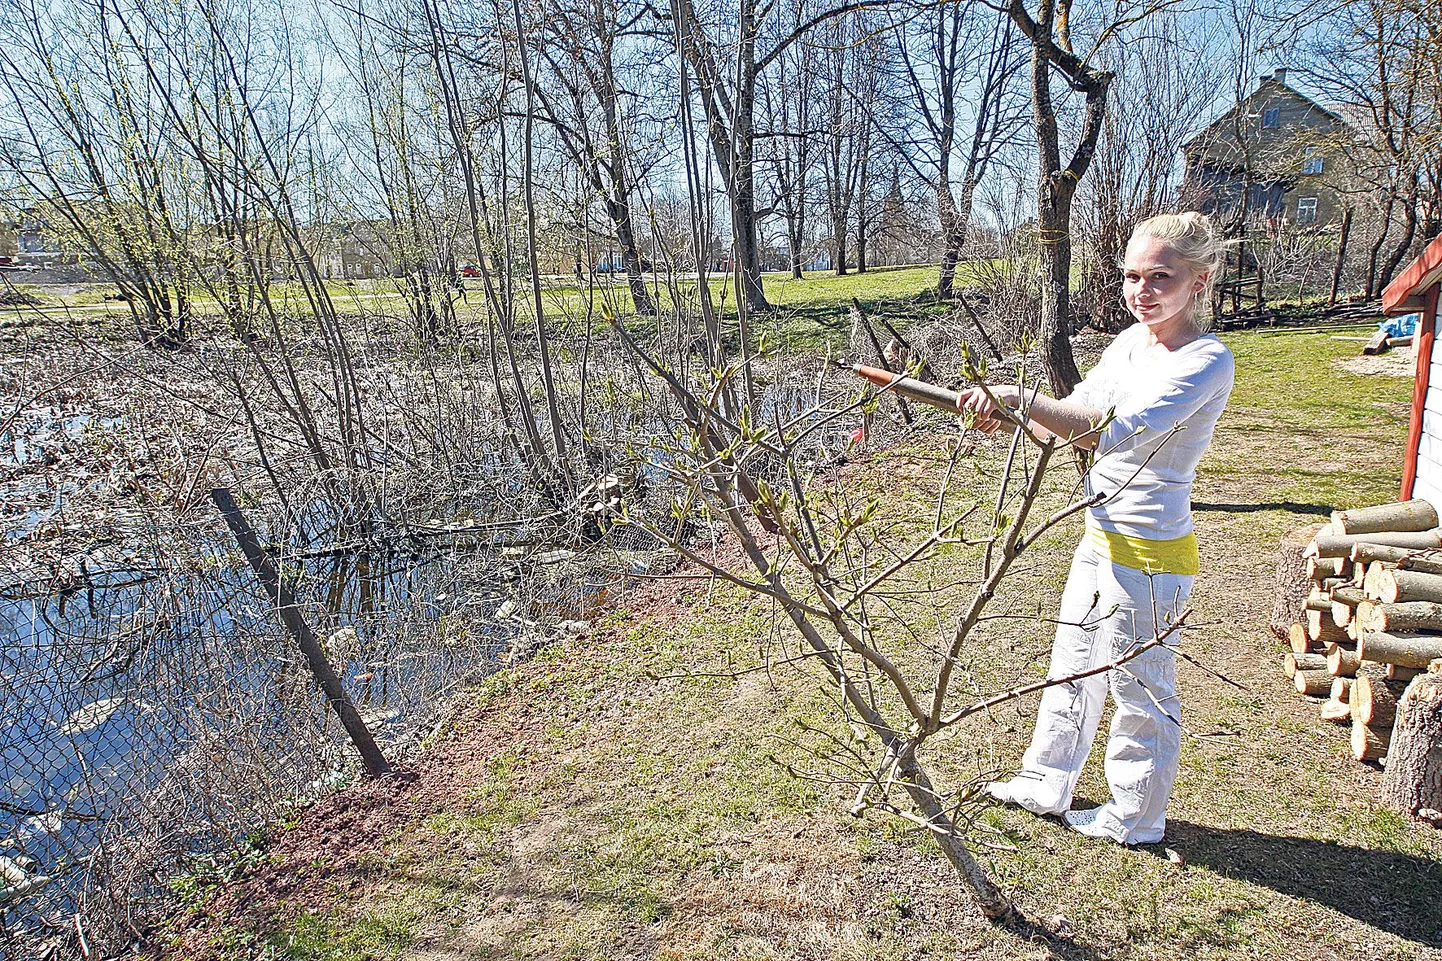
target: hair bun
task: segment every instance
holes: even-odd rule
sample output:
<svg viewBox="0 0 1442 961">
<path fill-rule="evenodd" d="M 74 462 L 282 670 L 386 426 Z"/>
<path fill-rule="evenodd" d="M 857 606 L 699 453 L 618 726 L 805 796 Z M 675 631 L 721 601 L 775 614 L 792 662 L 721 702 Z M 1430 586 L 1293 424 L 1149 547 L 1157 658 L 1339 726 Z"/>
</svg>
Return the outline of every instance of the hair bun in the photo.
<svg viewBox="0 0 1442 961">
<path fill-rule="evenodd" d="M 1210 233 L 1212 226 L 1210 219 L 1207 215 L 1201 212 L 1193 210 L 1184 212 L 1178 215 L 1179 219 L 1186 224 L 1206 230 Z"/>
</svg>

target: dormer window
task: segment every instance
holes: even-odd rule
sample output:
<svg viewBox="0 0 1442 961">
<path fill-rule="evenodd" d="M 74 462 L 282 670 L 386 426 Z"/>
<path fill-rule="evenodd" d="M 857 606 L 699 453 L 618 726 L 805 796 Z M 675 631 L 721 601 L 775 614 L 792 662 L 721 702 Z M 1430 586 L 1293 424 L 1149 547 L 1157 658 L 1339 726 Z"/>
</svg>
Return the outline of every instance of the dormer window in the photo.
<svg viewBox="0 0 1442 961">
<path fill-rule="evenodd" d="M 1263 110 L 1262 119 L 1262 128 L 1277 128 L 1280 123 L 1280 107 L 1270 107 Z"/>
</svg>

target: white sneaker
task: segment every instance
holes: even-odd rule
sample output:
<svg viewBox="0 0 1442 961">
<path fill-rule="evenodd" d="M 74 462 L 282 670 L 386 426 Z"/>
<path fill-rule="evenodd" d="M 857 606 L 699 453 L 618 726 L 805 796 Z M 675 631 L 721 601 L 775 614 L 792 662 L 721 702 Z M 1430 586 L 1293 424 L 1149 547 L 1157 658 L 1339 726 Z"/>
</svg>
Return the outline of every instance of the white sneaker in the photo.
<svg viewBox="0 0 1442 961">
<path fill-rule="evenodd" d="M 1113 841 L 1127 846 L 1160 842 L 1162 837 L 1128 839 L 1122 836 L 1114 817 L 1105 816 L 1106 804 L 1095 808 L 1084 810 L 1069 810 L 1062 816 L 1065 823 L 1074 830 L 1085 836 Z"/>
<path fill-rule="evenodd" d="M 1069 810 L 1063 814 L 1063 819 L 1068 826 L 1079 833 L 1089 837 L 1104 838 L 1115 840 L 1099 820 L 1101 807 L 1083 810 Z"/>
</svg>

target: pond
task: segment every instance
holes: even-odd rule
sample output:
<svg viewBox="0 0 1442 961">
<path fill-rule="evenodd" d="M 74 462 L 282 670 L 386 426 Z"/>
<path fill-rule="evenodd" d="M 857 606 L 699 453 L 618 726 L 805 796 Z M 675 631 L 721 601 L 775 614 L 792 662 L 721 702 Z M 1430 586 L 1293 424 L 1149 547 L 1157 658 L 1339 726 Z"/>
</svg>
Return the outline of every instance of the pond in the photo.
<svg viewBox="0 0 1442 961">
<path fill-rule="evenodd" d="M 352 750 L 250 570 L 234 566 L 235 551 L 214 535 L 174 550 L 195 560 L 167 573 L 109 570 L 57 594 L 0 599 L 0 693 L 7 708 L 0 720 L 0 855 L 53 881 L 6 906 L 6 930 L 22 936 L 70 919 L 81 891 L 91 900 L 120 863 L 142 899 L 157 893 L 189 855 L 232 844 L 280 810 L 326 794 L 353 773 Z M 435 726 L 446 694 L 489 671 L 525 621 L 502 617 L 519 571 L 499 560 L 434 550 L 428 555 L 317 558 L 301 562 L 309 617 L 350 695 L 388 756 L 409 751 Z M 0 950 L 6 960 L 25 956 L 13 948 Z"/>
</svg>

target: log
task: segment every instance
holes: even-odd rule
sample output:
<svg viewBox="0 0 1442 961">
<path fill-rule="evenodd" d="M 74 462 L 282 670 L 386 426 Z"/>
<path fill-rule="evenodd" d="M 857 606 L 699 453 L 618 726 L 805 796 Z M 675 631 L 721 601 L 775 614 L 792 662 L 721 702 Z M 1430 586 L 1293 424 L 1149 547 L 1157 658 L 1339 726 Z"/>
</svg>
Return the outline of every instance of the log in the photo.
<svg viewBox="0 0 1442 961">
<path fill-rule="evenodd" d="M 1415 553 L 1412 549 L 1372 543 L 1366 541 L 1353 545 L 1349 556 L 1355 565 L 1359 564 L 1366 565 L 1376 561 L 1387 563 L 1396 564 Z"/>
<path fill-rule="evenodd" d="M 1361 724 L 1374 727 L 1390 726 L 1394 718 L 1399 690 L 1386 680 L 1370 672 L 1363 672 L 1355 678 L 1349 699 L 1353 719 Z"/>
<path fill-rule="evenodd" d="M 1322 591 L 1318 588 L 1314 588 L 1308 596 L 1304 605 L 1304 610 L 1312 610 L 1330 613 L 1332 601 L 1331 602 L 1330 594 Z"/>
<path fill-rule="evenodd" d="M 1379 330 L 1364 344 L 1363 351 L 1363 355 L 1375 355 L 1383 353 L 1388 349 L 1388 343 L 1390 336 L 1386 330 Z"/>
<path fill-rule="evenodd" d="M 1379 760 L 1386 755 L 1390 736 L 1390 730 L 1372 727 L 1358 722 L 1354 719 L 1352 723 L 1351 738 L 1351 753 L 1354 759 L 1360 761 Z"/>
<path fill-rule="evenodd" d="M 1357 605 L 1365 600 L 1363 593 L 1357 588 L 1348 587 L 1334 589 L 1329 609 L 1334 625 L 1344 629 L 1352 619 Z"/>
<path fill-rule="evenodd" d="M 1442 664 L 1411 681 L 1397 705 L 1395 724 L 1391 734 L 1391 749 L 1381 789 L 1381 800 L 1388 808 L 1413 817 L 1423 811 L 1442 812 Z"/>
<path fill-rule="evenodd" d="M 1333 622 L 1329 612 L 1325 617 L 1320 611 L 1305 611 L 1308 636 L 1314 642 L 1320 644 L 1341 642 L 1348 639 L 1345 631 Z"/>
<path fill-rule="evenodd" d="M 1442 574 L 1442 554 L 1427 551 L 1425 552 L 1411 552 L 1397 562 L 1400 568 L 1435 574 Z"/>
<path fill-rule="evenodd" d="M 1421 669 L 1426 668 L 1430 661 L 1442 656 L 1442 637 L 1431 635 L 1364 631 L 1359 646 L 1359 654 L 1362 659 L 1382 664 Z"/>
<path fill-rule="evenodd" d="M 1351 688 L 1354 682 L 1353 678 L 1339 676 L 1333 678 L 1332 685 L 1329 692 L 1329 699 L 1345 703 L 1349 703 Z"/>
<path fill-rule="evenodd" d="M 1350 677 L 1355 675 L 1360 665 L 1360 659 L 1356 649 L 1347 647 L 1337 644 L 1332 644 L 1327 647 L 1325 658 L 1326 669 L 1330 677 Z"/>
<path fill-rule="evenodd" d="M 1366 597 L 1373 600 L 1380 599 L 1380 580 L 1387 568 L 1384 562 L 1374 561 L 1367 565 L 1361 583 L 1362 589 Z"/>
<path fill-rule="evenodd" d="M 1354 586 L 1342 586 L 1334 589 L 1331 596 L 1332 603 L 1342 602 L 1354 607 L 1367 598 L 1360 587 Z"/>
<path fill-rule="evenodd" d="M 1358 617 L 1364 632 L 1384 632 L 1391 633 L 1419 631 L 1442 631 L 1442 604 L 1423 601 L 1413 601 L 1390 604 L 1377 604 L 1365 610 L 1365 620 L 1359 605 Z"/>
<path fill-rule="evenodd" d="M 1329 694 L 1332 678 L 1325 670 L 1303 670 L 1296 673 L 1293 677 L 1294 687 L 1299 694 L 1312 697 L 1323 697 Z"/>
<path fill-rule="evenodd" d="M 1422 550 L 1442 548 L 1442 534 L 1435 529 L 1421 532 L 1381 532 L 1353 535 L 1317 535 L 1308 549 L 1307 556 L 1324 557 L 1349 556 L 1354 545 L 1363 542 Z"/>
<path fill-rule="evenodd" d="M 1347 702 L 1334 699 L 1329 699 L 1321 705 L 1319 712 L 1322 720 L 1338 723 L 1350 723 L 1351 719 L 1350 708 Z"/>
<path fill-rule="evenodd" d="M 1284 657 L 1283 662 L 1284 674 L 1288 677 L 1294 677 L 1299 670 L 1322 671 L 1327 669 L 1328 663 L 1327 657 L 1320 653 L 1299 653 L 1288 652 Z"/>
<path fill-rule="evenodd" d="M 1288 636 L 1289 647 L 1293 653 L 1300 654 L 1307 653 L 1314 646 L 1307 632 L 1306 625 L 1299 623 L 1293 623 L 1289 629 Z"/>
<path fill-rule="evenodd" d="M 1331 512 L 1331 524 L 1337 533 L 1346 535 L 1379 532 L 1409 532 L 1426 531 L 1439 526 L 1439 516 L 1429 501 L 1420 498 L 1405 501 L 1351 510 Z"/>
<path fill-rule="evenodd" d="M 1405 682 L 1409 681 L 1425 671 L 1421 670 L 1423 669 L 1403 667 L 1393 664 L 1388 664 L 1386 670 L 1386 675 L 1389 680 Z"/>
<path fill-rule="evenodd" d="M 1410 601 L 1421 601 L 1442 602 L 1442 575 L 1404 569 L 1383 569 L 1377 576 L 1378 595 L 1383 602 L 1390 603 Z"/>
<path fill-rule="evenodd" d="M 1281 540 L 1274 578 L 1274 605 L 1268 627 L 1279 639 L 1287 639 L 1291 624 L 1302 620 L 1302 606 L 1313 587 L 1306 574 L 1306 552 L 1313 537 L 1320 528 L 1317 524 L 1287 532 Z"/>
<path fill-rule="evenodd" d="M 1324 578 L 1335 577 L 1350 577 L 1350 559 L 1345 557 L 1313 557 L 1306 560 L 1306 576 L 1311 580 L 1320 581 Z"/>
</svg>

